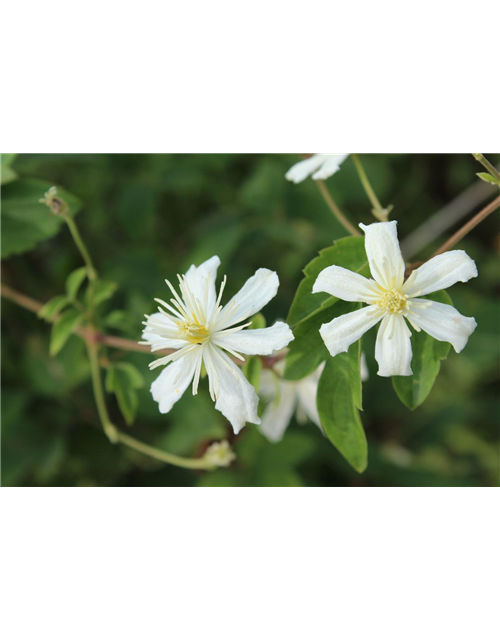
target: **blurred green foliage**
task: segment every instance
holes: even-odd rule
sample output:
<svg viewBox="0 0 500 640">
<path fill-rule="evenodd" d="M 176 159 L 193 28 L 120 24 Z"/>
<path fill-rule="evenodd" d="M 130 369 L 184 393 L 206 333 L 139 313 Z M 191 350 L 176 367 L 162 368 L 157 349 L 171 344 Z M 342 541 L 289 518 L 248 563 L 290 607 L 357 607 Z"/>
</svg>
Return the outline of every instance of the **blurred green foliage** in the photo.
<svg viewBox="0 0 500 640">
<path fill-rule="evenodd" d="M 369 466 L 361 476 L 354 472 L 315 426 L 292 423 L 281 443 L 269 444 L 255 426 L 247 425 L 237 438 L 210 400 L 205 383 L 196 398 L 187 393 L 168 415 L 160 415 L 148 388 L 158 372 L 148 372 L 149 355 L 108 349 L 112 370 L 107 398 L 113 420 L 139 439 L 178 454 L 197 457 L 212 440 L 231 439 L 238 457 L 232 467 L 211 472 L 194 472 L 164 465 L 118 445 L 111 445 L 101 431 L 94 403 L 85 348 L 79 337 L 71 336 L 54 359 L 49 354 L 50 327 L 41 319 L 8 301 L 2 300 L 2 481 L 3 485 L 152 486 L 334 486 L 338 485 L 405 486 L 472 486 L 499 484 L 499 260 L 500 236 L 496 212 L 460 244 L 478 264 L 479 279 L 448 290 L 456 307 L 465 315 L 475 317 L 479 325 L 460 356 L 451 351 L 427 400 L 413 413 L 400 402 L 389 379 L 376 376 L 373 330 L 363 340 L 371 377 L 363 386 L 363 422 L 369 445 Z M 221 274 L 228 273 L 226 301 L 259 266 L 277 270 L 281 284 L 277 297 L 263 310 L 268 324 L 287 316 L 305 265 L 345 232 L 332 216 L 311 179 L 295 186 L 284 179 L 284 173 L 300 157 L 287 155 L 67 155 L 10 155 L 2 199 L 2 227 L 13 233 L 3 198 L 19 179 L 59 185 L 75 196 L 81 209 L 77 221 L 103 280 L 120 285 L 113 297 L 101 303 L 109 333 L 139 339 L 143 314 L 155 311 L 154 297 L 165 297 L 164 280 L 217 253 L 222 260 Z M 479 166 L 470 155 L 362 155 L 365 168 L 382 203 L 395 205 L 391 217 L 399 221 L 399 238 L 403 238 L 475 181 Z M 43 302 L 65 292 L 67 276 L 82 264 L 68 232 L 39 204 L 42 221 L 35 235 L 20 238 L 34 250 L 3 260 L 2 280 L 16 289 Z M 370 207 L 350 159 L 326 185 L 353 222 L 371 223 Z M 120 380 L 141 371 L 147 384 L 135 384 L 136 399 L 120 395 Z M 117 403 L 138 411 L 133 427 L 126 427 Z M 417 257 L 426 258 L 447 236 L 437 239 Z M 493 199 L 499 189 L 485 184 Z M 496 164 L 500 157 L 488 156 Z"/>
</svg>

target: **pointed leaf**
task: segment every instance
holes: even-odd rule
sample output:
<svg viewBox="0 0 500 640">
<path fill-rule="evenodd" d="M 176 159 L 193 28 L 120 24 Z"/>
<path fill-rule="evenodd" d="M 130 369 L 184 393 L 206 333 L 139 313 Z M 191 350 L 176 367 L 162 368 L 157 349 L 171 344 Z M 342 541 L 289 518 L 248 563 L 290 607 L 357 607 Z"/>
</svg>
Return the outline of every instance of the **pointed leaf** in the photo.
<svg viewBox="0 0 500 640">
<path fill-rule="evenodd" d="M 133 388 L 140 388 L 144 387 L 145 382 L 142 374 L 136 366 L 128 362 L 118 362 L 114 364 L 117 370 L 118 369 L 122 372 L 128 377 L 129 381 Z"/>
<path fill-rule="evenodd" d="M 129 363 L 119 363 L 116 365 L 109 365 L 108 372 L 106 378 L 106 391 L 115 393 L 119 408 L 128 426 L 130 426 L 133 422 L 135 418 L 138 406 L 138 397 L 135 388 L 137 385 L 138 380 L 134 375 L 130 376 L 130 369 L 121 365 Z"/>
<path fill-rule="evenodd" d="M 78 291 L 81 285 L 85 279 L 87 275 L 87 271 L 86 267 L 80 267 L 72 272 L 67 278 L 66 283 L 66 290 L 69 298 L 73 300 L 76 298 Z"/>
<path fill-rule="evenodd" d="M 83 316 L 75 309 L 69 309 L 62 314 L 54 323 L 52 327 L 50 343 L 50 355 L 53 356 L 57 355 L 76 328 L 80 325 L 83 320 Z"/>
<path fill-rule="evenodd" d="M 38 313 L 38 317 L 46 320 L 51 321 L 62 311 L 62 309 L 70 303 L 70 300 L 66 296 L 60 295 L 56 296 L 50 300 L 40 309 Z"/>
<path fill-rule="evenodd" d="M 349 351 L 328 359 L 319 381 L 317 397 L 317 406 L 324 432 L 332 443 L 355 470 L 360 473 L 366 469 L 368 450 L 367 443 L 358 408 L 361 401 L 361 388 L 359 362 L 360 346 L 359 342 L 350 347 Z"/>
<path fill-rule="evenodd" d="M 4 185 L 17 179 L 18 175 L 10 166 L 12 162 L 15 158 L 17 154 L 8 154 L 2 153 L 0 156 L 0 184 Z"/>
<path fill-rule="evenodd" d="M 117 283 L 108 281 L 97 280 L 96 282 L 90 283 L 88 289 L 87 287 L 86 296 L 87 302 L 90 302 L 90 296 L 92 295 L 93 306 L 97 306 L 112 297 L 118 287 Z"/>
<path fill-rule="evenodd" d="M 476 174 L 479 178 L 485 182 L 499 186 L 500 186 L 500 184 L 499 180 L 490 174 L 485 172 L 481 172 Z"/>
</svg>

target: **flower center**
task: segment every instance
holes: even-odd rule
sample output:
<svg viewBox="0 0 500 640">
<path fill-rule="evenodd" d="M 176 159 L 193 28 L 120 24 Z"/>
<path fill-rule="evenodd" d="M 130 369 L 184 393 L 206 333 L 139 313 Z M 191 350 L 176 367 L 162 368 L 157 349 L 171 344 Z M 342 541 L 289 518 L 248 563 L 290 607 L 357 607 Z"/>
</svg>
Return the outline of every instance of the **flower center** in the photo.
<svg viewBox="0 0 500 640">
<path fill-rule="evenodd" d="M 180 332 L 184 339 L 194 344 L 201 344 L 205 342 L 209 337 L 210 333 L 206 326 L 202 325 L 195 321 L 187 320 L 183 322 L 178 322 L 179 333 Z"/>
<path fill-rule="evenodd" d="M 394 290 L 387 291 L 381 296 L 377 304 L 380 308 L 384 308 L 390 313 L 400 313 L 408 308 L 407 297 L 400 293 L 401 292 Z"/>
</svg>

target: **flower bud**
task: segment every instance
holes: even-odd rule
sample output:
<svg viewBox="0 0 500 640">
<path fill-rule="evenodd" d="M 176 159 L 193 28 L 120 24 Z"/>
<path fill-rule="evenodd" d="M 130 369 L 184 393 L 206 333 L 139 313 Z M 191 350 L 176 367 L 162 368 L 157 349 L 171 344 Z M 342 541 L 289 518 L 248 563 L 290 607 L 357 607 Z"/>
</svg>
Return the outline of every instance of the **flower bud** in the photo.
<svg viewBox="0 0 500 640">
<path fill-rule="evenodd" d="M 215 467 L 228 467 L 236 458 L 236 456 L 232 450 L 227 440 L 216 442 L 210 445 L 206 450 L 204 458 L 208 465 Z"/>
<path fill-rule="evenodd" d="M 68 207 L 67 203 L 57 195 L 57 187 L 53 186 L 44 194 L 44 198 L 40 198 L 39 201 L 41 203 L 46 204 L 54 215 L 63 216 L 68 212 Z"/>
</svg>

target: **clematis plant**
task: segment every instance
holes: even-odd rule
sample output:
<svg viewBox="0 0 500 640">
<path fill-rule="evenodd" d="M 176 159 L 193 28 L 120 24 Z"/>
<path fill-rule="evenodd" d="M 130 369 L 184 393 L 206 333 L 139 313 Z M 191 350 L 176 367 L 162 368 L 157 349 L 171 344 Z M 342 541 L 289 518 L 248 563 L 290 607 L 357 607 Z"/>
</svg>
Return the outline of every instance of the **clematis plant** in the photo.
<svg viewBox="0 0 500 640">
<path fill-rule="evenodd" d="M 258 397 L 254 389 L 228 354 L 241 361 L 245 360 L 241 354 L 252 355 L 267 355 L 288 345 L 294 337 L 287 323 L 277 322 L 271 327 L 263 329 L 246 329 L 252 324 L 246 320 L 261 310 L 277 293 L 279 281 L 276 273 L 264 268 L 258 269 L 237 294 L 224 306 L 220 305 L 226 281 L 225 276 L 217 296 L 216 291 L 216 275 L 220 260 L 215 256 L 198 266 L 192 265 L 185 275 L 178 276 L 180 296 L 168 279 L 167 284 L 173 296 L 168 302 L 158 299 L 158 313 L 146 317 L 143 339 L 153 352 L 163 349 L 174 349 L 173 353 L 160 358 L 149 365 L 151 369 L 168 364 L 152 385 L 151 390 L 154 400 L 158 402 L 160 413 L 168 413 L 192 382 L 192 395 L 197 394 L 203 363 L 208 376 L 210 394 L 215 406 L 231 423 L 236 434 L 247 422 L 261 424 L 257 413 Z"/>
<path fill-rule="evenodd" d="M 437 340 L 451 343 L 457 353 L 463 349 L 477 325 L 475 319 L 463 316 L 452 306 L 418 297 L 448 288 L 458 282 L 466 282 L 478 275 L 474 261 L 462 250 L 450 251 L 436 256 L 417 269 L 404 281 L 405 265 L 397 239 L 396 221 L 359 225 L 365 231 L 365 248 L 369 263 L 372 279 L 368 279 L 359 274 L 339 266 L 330 266 L 321 271 L 312 289 L 313 293 L 324 292 L 346 301 L 366 303 L 365 307 L 336 318 L 322 325 L 319 332 L 332 357 L 344 352 L 367 331 L 381 321 L 376 342 L 375 357 L 379 365 L 378 376 L 412 376 L 411 362 L 412 358 L 411 335 L 407 322 L 418 332 L 423 330 Z"/>
</svg>

